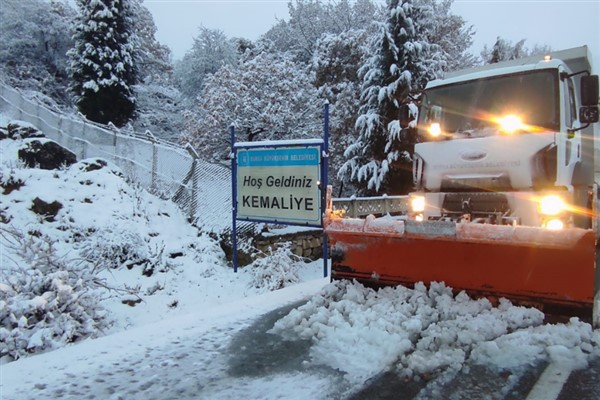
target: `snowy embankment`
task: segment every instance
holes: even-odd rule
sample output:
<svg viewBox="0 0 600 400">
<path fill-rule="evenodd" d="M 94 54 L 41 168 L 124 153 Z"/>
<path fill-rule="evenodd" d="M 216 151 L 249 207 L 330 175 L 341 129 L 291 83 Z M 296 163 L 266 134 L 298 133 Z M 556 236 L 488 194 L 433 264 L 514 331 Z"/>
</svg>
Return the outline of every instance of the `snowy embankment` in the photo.
<svg viewBox="0 0 600 400">
<path fill-rule="evenodd" d="M 0 355 L 4 362 L 56 348 L 87 337 L 97 337 L 182 314 L 199 311 L 285 285 L 322 276 L 322 263 L 291 262 L 295 264 L 272 272 L 264 259 L 253 268 L 244 268 L 234 274 L 218 242 L 189 224 L 184 214 L 174 203 L 154 196 L 125 178 L 118 167 L 104 159 L 89 159 L 58 169 L 27 168 L 17 156 L 19 150 L 36 139 L 9 138 L 0 140 L 1 159 L 0 172 L 2 203 L 0 210 L 1 279 L 0 284 Z M 27 131 L 36 128 L 22 121 L 14 122 Z M 287 254 L 279 252 L 275 261 L 285 261 Z M 1 126 L 6 127 L 9 121 L 3 116 Z M 278 276 L 287 272 L 291 277 Z"/>
</svg>

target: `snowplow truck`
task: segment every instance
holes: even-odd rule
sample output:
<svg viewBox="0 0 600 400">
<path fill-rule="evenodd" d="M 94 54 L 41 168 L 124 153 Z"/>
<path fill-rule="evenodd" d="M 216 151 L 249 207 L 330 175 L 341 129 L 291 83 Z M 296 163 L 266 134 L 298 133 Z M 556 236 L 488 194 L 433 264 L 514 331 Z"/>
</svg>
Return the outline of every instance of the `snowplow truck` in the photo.
<svg viewBox="0 0 600 400">
<path fill-rule="evenodd" d="M 323 227 L 329 240 L 333 279 L 354 279 L 369 285 L 413 285 L 418 282 L 443 282 L 455 290 L 492 299 L 506 298 L 520 304 L 536 306 L 549 315 L 581 316 L 600 328 L 599 211 L 600 153 L 596 134 L 599 116 L 599 76 L 593 75 L 588 47 L 584 46 L 561 51 L 488 65 L 451 74 L 426 86 L 414 121 L 407 120 L 411 107 L 401 109 L 401 125 L 416 124 L 420 140 L 414 147 L 413 166 L 414 192 L 402 197 L 406 212 L 399 216 L 350 218 L 334 208 L 330 195 Z"/>
</svg>

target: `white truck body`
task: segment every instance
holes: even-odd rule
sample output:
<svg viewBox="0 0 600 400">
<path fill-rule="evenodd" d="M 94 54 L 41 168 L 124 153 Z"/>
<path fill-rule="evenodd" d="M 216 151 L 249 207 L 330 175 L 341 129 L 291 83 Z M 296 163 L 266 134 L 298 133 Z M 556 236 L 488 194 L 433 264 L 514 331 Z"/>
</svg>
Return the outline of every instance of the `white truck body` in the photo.
<svg viewBox="0 0 600 400">
<path fill-rule="evenodd" d="M 414 178 L 418 194 L 425 197 L 425 208 L 421 215 L 423 219 L 446 219 L 459 220 L 467 214 L 484 222 L 539 226 L 544 223 L 538 212 L 540 196 L 556 193 L 571 206 L 585 208 L 600 170 L 594 159 L 600 158 L 600 150 L 596 140 L 596 124 L 591 124 L 583 129 L 578 114 L 580 107 L 580 82 L 583 71 L 591 72 L 589 50 L 584 46 L 549 54 L 493 64 L 448 75 L 445 79 L 430 82 L 425 91 L 418 124 L 421 135 L 426 141 L 415 145 Z M 498 123 L 505 114 L 515 114 L 523 120 L 522 129 L 510 134 L 502 133 Z M 571 216 L 564 220 L 566 226 L 591 225 L 591 218 Z M 443 136 L 431 141 L 425 129 L 434 123 L 439 123 Z"/>
</svg>

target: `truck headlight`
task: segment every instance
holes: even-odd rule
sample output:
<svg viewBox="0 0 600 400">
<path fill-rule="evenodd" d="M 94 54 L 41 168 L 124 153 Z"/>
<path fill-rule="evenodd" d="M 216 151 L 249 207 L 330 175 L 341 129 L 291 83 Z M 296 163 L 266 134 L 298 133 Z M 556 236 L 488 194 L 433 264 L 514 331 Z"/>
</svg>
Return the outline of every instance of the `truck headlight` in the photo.
<svg viewBox="0 0 600 400">
<path fill-rule="evenodd" d="M 498 122 L 502 131 L 511 134 L 519 130 L 523 130 L 523 125 L 521 120 L 518 116 L 512 115 L 506 115 L 498 120 Z"/>
<path fill-rule="evenodd" d="M 425 207 L 425 196 L 415 195 L 410 197 L 410 204 L 411 208 L 414 213 L 421 213 L 424 211 Z"/>
<path fill-rule="evenodd" d="M 540 213 L 544 215 L 553 215 L 551 216 L 557 215 L 561 213 L 567 209 L 566 203 L 564 201 L 560 196 L 556 195 L 548 195 L 541 198 L 540 203 Z"/>
<path fill-rule="evenodd" d="M 441 134 L 441 128 L 440 124 L 436 122 L 437 123 L 431 123 L 428 128 L 428 131 L 431 136 L 435 138 L 439 137 Z"/>
<path fill-rule="evenodd" d="M 544 224 L 545 228 L 549 229 L 550 230 L 560 230 L 564 228 L 564 223 L 562 220 L 558 219 L 550 219 Z"/>
</svg>

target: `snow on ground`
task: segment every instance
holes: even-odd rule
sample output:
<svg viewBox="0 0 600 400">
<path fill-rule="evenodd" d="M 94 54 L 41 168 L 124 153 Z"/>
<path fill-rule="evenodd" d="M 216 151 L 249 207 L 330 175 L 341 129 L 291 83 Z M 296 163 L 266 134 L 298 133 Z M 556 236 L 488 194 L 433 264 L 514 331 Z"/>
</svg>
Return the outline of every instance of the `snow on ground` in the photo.
<svg viewBox="0 0 600 400">
<path fill-rule="evenodd" d="M 230 339 L 253 319 L 281 305 L 305 299 L 317 293 L 326 282 L 324 277 L 280 290 L 202 309 L 194 313 L 177 316 L 96 339 L 91 339 L 54 351 L 18 360 L 2 367 L 2 385 L 0 397 L 14 400 L 48 398 L 79 399 L 231 399 L 235 398 L 262 399 L 276 398 L 297 399 L 318 399 L 327 382 L 318 376 L 286 373 L 264 378 L 228 378 L 225 372 L 227 368 L 227 349 Z"/>
<path fill-rule="evenodd" d="M 217 306 L 204 311 L 175 317 L 97 339 L 90 339 L 62 349 L 9 363 L 3 367 L 3 394 L 12 399 L 62 398 L 67 399 L 229 399 L 243 397 L 249 399 L 343 399 L 355 393 L 370 379 L 390 370 L 407 379 L 427 380 L 439 375 L 429 383 L 439 389 L 457 373 L 480 363 L 510 376 L 513 370 L 545 360 L 563 371 L 585 367 L 588 360 L 600 355 L 600 332 L 575 319 L 566 324 L 543 325 L 538 311 L 503 303 L 496 309 L 485 300 L 472 300 L 463 294 L 453 297 L 443 284 L 434 285 L 429 290 L 420 285 L 413 290 L 400 287 L 374 290 L 352 282 L 327 283 L 325 279 L 320 279 Z M 289 370 L 284 367 L 267 373 L 253 372 L 254 364 L 248 362 L 246 375 L 238 376 L 231 372 L 231 361 L 241 356 L 231 348 L 232 339 L 253 334 L 253 329 L 242 331 L 261 315 L 279 307 L 309 298 L 307 302 L 277 321 L 270 332 L 288 338 L 287 347 L 302 338 L 309 341 L 310 347 L 300 368 Z M 426 387 L 420 399 L 431 398 L 432 388 Z M 511 390 L 509 378 L 505 394 Z M 244 345 L 235 351 L 246 351 Z"/>
</svg>

